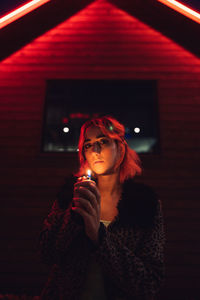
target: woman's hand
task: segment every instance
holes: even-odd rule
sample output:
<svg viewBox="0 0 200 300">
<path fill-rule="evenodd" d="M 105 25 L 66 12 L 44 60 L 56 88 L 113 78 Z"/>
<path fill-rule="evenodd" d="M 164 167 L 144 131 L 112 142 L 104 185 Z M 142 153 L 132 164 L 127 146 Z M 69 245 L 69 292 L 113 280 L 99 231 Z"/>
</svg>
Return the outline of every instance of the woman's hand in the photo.
<svg viewBox="0 0 200 300">
<path fill-rule="evenodd" d="M 90 180 L 82 180 L 84 181 L 77 182 L 74 186 L 74 193 L 73 202 L 75 207 L 72 207 L 72 210 L 78 213 L 83 217 L 85 226 L 85 231 L 87 235 L 93 242 L 97 244 L 98 242 L 98 234 L 100 223 L 100 193 L 97 187 L 95 182 Z"/>
</svg>

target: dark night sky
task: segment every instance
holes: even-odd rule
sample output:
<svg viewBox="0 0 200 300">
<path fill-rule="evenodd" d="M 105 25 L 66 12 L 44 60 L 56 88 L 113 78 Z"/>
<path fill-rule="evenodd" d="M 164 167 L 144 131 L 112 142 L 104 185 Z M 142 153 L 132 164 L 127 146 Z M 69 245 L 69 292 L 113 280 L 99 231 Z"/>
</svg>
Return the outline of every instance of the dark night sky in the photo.
<svg viewBox="0 0 200 300">
<path fill-rule="evenodd" d="M 30 1 L 28 0 L 0 0 L 0 16 L 2 16 L 9 12 L 10 11 Z M 177 0 L 180 2 L 187 5 L 188 6 L 195 9 L 195 10 L 200 12 L 200 0 Z"/>
</svg>

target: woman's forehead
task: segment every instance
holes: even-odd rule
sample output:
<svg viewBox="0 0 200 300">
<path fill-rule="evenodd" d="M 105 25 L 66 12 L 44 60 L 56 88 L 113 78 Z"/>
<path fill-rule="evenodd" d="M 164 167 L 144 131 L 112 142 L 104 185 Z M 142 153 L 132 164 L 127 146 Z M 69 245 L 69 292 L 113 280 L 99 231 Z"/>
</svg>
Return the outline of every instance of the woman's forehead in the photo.
<svg viewBox="0 0 200 300">
<path fill-rule="evenodd" d="M 85 132 L 85 139 L 88 139 L 100 137 L 100 135 L 103 136 L 105 136 L 99 127 L 95 126 L 91 126 L 87 128 Z"/>
</svg>

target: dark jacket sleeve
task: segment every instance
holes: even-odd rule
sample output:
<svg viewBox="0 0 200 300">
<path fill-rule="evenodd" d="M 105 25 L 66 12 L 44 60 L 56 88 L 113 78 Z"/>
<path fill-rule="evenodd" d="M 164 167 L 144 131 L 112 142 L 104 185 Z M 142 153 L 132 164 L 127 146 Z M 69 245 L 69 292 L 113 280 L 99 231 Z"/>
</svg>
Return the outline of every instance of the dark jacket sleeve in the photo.
<svg viewBox="0 0 200 300">
<path fill-rule="evenodd" d="M 83 234 L 83 226 L 81 217 L 75 214 L 71 209 L 72 206 L 73 188 L 72 182 L 70 181 L 62 187 L 57 196 L 57 198 L 53 205 L 49 214 L 45 220 L 44 219 L 43 227 L 40 233 L 38 243 L 38 251 L 42 261 L 47 264 L 51 265 L 56 263 L 57 264 L 61 264 L 67 253 L 67 251 L 72 244 L 74 240 L 79 234 Z"/>
<path fill-rule="evenodd" d="M 107 230 L 107 228 L 101 223 L 99 234 L 99 244 L 96 250 L 97 259 L 102 266 L 110 281 L 121 290 L 121 294 L 126 296 L 127 299 L 131 299 L 135 298 L 140 299 L 152 299 L 148 298 L 155 295 L 159 290 L 163 282 L 165 272 L 164 267 L 163 255 L 165 240 L 163 221 L 163 219 L 160 200 L 158 200 L 156 213 L 154 219 L 154 226 L 141 230 L 141 237 L 138 246 L 133 250 L 131 247 L 131 239 L 134 239 L 134 230 L 129 228 L 129 232 L 125 232 L 120 234 L 126 234 L 129 241 L 127 244 L 122 244 L 120 236 L 118 237 Z"/>
</svg>

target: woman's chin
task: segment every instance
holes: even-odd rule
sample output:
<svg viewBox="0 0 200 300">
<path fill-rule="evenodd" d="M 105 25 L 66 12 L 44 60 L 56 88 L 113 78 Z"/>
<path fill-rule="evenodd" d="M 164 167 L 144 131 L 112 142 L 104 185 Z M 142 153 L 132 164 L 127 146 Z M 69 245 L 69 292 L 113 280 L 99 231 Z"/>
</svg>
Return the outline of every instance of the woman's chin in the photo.
<svg viewBox="0 0 200 300">
<path fill-rule="evenodd" d="M 94 172 L 96 176 L 104 176 L 111 175 L 115 173 L 113 170 L 95 170 Z"/>
</svg>

